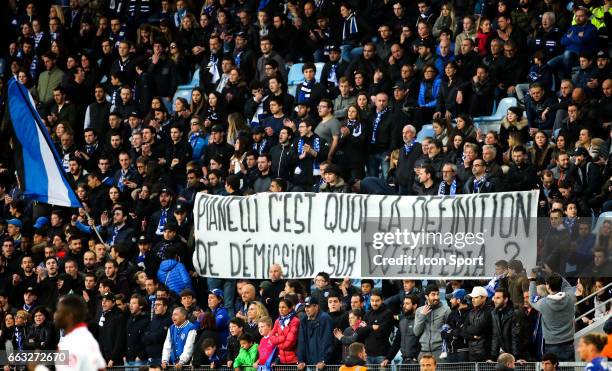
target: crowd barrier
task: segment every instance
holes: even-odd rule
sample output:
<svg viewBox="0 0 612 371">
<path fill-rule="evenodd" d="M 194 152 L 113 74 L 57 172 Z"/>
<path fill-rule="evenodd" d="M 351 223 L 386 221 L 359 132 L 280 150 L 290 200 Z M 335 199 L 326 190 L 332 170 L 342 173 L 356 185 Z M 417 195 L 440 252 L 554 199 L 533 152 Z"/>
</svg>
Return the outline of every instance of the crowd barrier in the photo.
<svg viewBox="0 0 612 371">
<path fill-rule="evenodd" d="M 496 367 L 496 363 L 490 362 L 477 363 L 471 362 L 466 363 L 441 363 L 437 365 L 437 371 L 495 371 Z M 369 371 L 419 371 L 419 364 L 396 364 L 383 367 L 376 365 L 368 365 L 366 366 Z M 585 367 L 586 363 L 582 362 L 562 362 L 559 367 L 559 371 L 583 371 Z M 543 369 L 539 362 L 528 362 L 526 363 L 516 363 L 515 371 L 539 371 Z M 140 371 L 139 367 L 131 366 L 120 366 L 116 367 L 107 368 L 108 371 Z M 298 371 L 297 366 L 289 365 L 273 366 L 272 371 Z M 180 370 L 205 371 L 210 371 L 211 367 L 197 367 L 185 366 Z M 340 365 L 327 365 L 323 371 L 339 371 Z M 226 367 L 221 367 L 214 369 L 218 371 L 235 371 Z M 307 366 L 307 371 L 316 371 L 315 366 Z M 165 370 L 176 370 L 175 368 L 169 367 Z M 145 365 L 141 370 L 149 370 Z"/>
</svg>

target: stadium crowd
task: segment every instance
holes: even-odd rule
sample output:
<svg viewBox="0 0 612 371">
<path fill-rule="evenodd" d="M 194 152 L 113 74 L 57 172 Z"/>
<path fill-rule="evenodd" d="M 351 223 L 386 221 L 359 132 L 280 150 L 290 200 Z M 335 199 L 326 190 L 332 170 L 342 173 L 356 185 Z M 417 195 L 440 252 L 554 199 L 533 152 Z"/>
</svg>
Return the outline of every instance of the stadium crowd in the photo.
<svg viewBox="0 0 612 371">
<path fill-rule="evenodd" d="M 87 325 L 98 341 L 106 364 L 223 365 L 248 371 L 270 363 L 325 366 L 367 353 L 367 364 L 412 363 L 427 352 L 439 362 L 487 361 L 505 352 L 520 360 L 539 360 L 554 370 L 558 361 L 574 360 L 574 332 L 607 316 L 612 270 L 611 220 L 593 230 L 593 217 L 612 209 L 612 171 L 610 133 L 612 118 L 612 82 L 609 46 L 612 27 L 612 0 L 451 0 L 196 0 L 8 0 L 0 11 L 0 241 L 0 348 L 5 349 L 55 349 L 60 334 L 51 321 L 61 296 L 80 295 L 88 306 Z M 540 190 L 538 215 L 547 219 L 538 243 L 538 268 L 526 267 L 518 260 L 496 262 L 496 277 L 484 282 L 334 280 L 322 271 L 311 283 L 285 279 L 279 266 L 271 266 L 268 281 L 255 281 L 199 277 L 191 261 L 194 248 L 192 208 L 197 192 L 226 196 L 247 195 L 262 192 L 351 192 L 392 195 L 452 195 L 534 189 Z M 7 81 L 13 77 L 27 87 L 50 134 L 67 177 L 83 206 L 79 209 L 56 208 L 23 197 L 19 158 L 6 96 Z M 492 131 L 478 124 L 507 97 L 516 98 Z M 416 135 L 431 128 L 431 136 Z"/>
</svg>

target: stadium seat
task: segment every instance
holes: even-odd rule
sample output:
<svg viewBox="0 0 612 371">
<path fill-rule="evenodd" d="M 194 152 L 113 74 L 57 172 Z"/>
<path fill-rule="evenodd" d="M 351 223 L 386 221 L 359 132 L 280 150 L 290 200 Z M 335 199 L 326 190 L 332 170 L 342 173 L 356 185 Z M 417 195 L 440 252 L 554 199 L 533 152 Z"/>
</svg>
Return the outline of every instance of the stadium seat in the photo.
<svg viewBox="0 0 612 371">
<path fill-rule="evenodd" d="M 425 137 L 433 137 L 434 135 L 433 125 L 431 124 L 427 124 L 426 126 L 425 124 L 417 134 L 417 139 L 416 137 L 417 142 L 422 142 Z"/>
<path fill-rule="evenodd" d="M 302 82 L 303 81 L 303 77 L 302 70 L 303 63 L 296 63 L 291 66 L 291 67 L 288 74 L 287 84 L 290 85 L 296 85 Z"/>
<path fill-rule="evenodd" d="M 512 97 L 502 98 L 497 107 L 496 112 L 490 116 L 483 116 L 475 117 L 474 120 L 475 123 L 483 123 L 501 121 L 506 114 L 509 108 L 517 105 L 518 103 L 517 99 Z"/>
<path fill-rule="evenodd" d="M 612 221 L 612 212 L 603 212 L 605 213 L 601 213 L 597 219 L 597 220 L 593 229 L 592 233 L 596 234 L 598 233 L 601 226 L 605 220 L 607 220 Z"/>
<path fill-rule="evenodd" d="M 198 87 L 200 83 L 200 68 L 196 69 L 192 77 L 192 80 L 187 84 L 180 85 L 177 87 L 177 91 L 180 90 L 187 90 L 187 89 L 191 91 L 194 87 Z"/>
<path fill-rule="evenodd" d="M 320 82 L 321 80 L 322 71 L 325 64 L 326 63 L 320 62 L 319 63 L 315 63 L 316 69 L 316 73 L 315 78 L 317 82 Z"/>
<path fill-rule="evenodd" d="M 170 102 L 171 108 L 170 106 L 169 111 L 174 112 L 173 109 L 173 105 L 177 98 L 182 98 L 186 99 L 190 104 L 191 102 L 191 88 L 187 88 L 183 89 L 179 88 L 173 97 L 172 102 Z"/>
</svg>

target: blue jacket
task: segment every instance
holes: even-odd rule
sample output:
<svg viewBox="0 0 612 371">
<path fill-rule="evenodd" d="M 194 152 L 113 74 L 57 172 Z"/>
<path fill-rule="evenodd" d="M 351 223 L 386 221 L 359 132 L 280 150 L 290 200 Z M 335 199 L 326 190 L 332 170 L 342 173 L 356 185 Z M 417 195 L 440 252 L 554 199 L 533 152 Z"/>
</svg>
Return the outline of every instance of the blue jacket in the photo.
<svg viewBox="0 0 612 371">
<path fill-rule="evenodd" d="M 165 284 L 171 291 L 178 295 L 183 290 L 187 288 L 192 289 L 191 279 L 184 265 L 176 260 L 172 259 L 167 259 L 162 261 L 157 274 L 158 281 Z"/>
<path fill-rule="evenodd" d="M 437 98 L 441 83 L 441 79 L 436 78 L 433 83 L 432 91 L 431 96 L 433 99 L 427 102 L 425 100 L 426 86 L 426 82 L 422 81 L 419 88 L 418 105 L 421 107 L 435 108 L 437 104 Z"/>
<path fill-rule="evenodd" d="M 561 45 L 565 47 L 569 51 L 579 54 L 583 52 L 589 53 L 593 53 L 596 47 L 597 37 L 597 29 L 589 20 L 585 25 L 581 26 L 577 25 L 571 26 L 561 39 Z M 579 38 L 579 33 L 583 32 L 583 36 Z"/>
<path fill-rule="evenodd" d="M 200 162 L 203 155 L 205 149 L 208 144 L 208 136 L 204 136 L 201 132 L 196 134 L 192 133 L 189 136 L 189 142 L 192 148 L 192 160 Z"/>
<path fill-rule="evenodd" d="M 221 345 L 222 354 L 225 354 L 227 347 L 227 343 L 229 335 L 229 323 L 230 317 L 228 312 L 226 308 L 221 305 L 211 312 L 214 315 L 216 324 L 217 331 L 219 332 L 219 336 Z"/>
<path fill-rule="evenodd" d="M 319 362 L 324 362 L 329 364 L 333 357 L 335 351 L 333 333 L 333 321 L 327 313 L 323 312 L 319 312 L 317 316 L 313 321 L 306 318 L 300 322 L 300 329 L 298 335 L 298 342 L 297 355 L 299 363 L 304 363 L 308 365 L 314 365 Z"/>
</svg>

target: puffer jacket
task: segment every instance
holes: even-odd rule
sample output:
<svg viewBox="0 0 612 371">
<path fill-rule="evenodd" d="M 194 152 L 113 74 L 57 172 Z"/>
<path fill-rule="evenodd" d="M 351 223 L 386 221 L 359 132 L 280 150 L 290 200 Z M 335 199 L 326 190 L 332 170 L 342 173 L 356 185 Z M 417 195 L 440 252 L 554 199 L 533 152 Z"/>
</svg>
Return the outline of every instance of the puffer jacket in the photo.
<svg viewBox="0 0 612 371">
<path fill-rule="evenodd" d="M 276 320 L 270 336 L 270 341 L 279 348 L 279 356 L 281 364 L 294 364 L 298 363 L 296 352 L 297 346 L 298 334 L 300 325 L 300 321 L 297 316 L 293 316 L 287 325 L 282 328 L 281 327 L 279 319 Z"/>
<path fill-rule="evenodd" d="M 164 283 L 171 291 L 177 295 L 179 295 L 182 290 L 187 289 L 192 289 L 191 279 L 184 265 L 178 261 L 173 259 L 163 260 L 157 273 L 157 277 L 160 283 Z"/>
<path fill-rule="evenodd" d="M 470 361 L 484 361 L 489 359 L 489 355 L 491 340 L 491 331 L 492 323 L 491 314 L 492 308 L 486 305 L 480 309 L 473 308 L 468 312 L 466 320 L 464 324 L 464 337 L 468 343 Z"/>
</svg>

